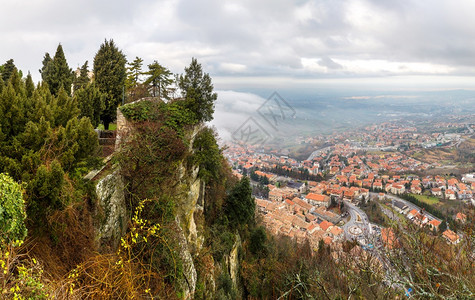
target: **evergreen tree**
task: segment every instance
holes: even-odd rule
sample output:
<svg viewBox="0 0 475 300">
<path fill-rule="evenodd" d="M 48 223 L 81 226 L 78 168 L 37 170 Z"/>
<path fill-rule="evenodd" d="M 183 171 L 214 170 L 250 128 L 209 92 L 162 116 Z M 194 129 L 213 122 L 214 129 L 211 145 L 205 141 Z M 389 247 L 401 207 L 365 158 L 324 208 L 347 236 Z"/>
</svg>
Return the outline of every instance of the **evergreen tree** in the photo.
<svg viewBox="0 0 475 300">
<path fill-rule="evenodd" d="M 74 96 L 81 112 L 79 116 L 87 117 L 89 118 L 93 126 L 96 127 L 100 124 L 100 118 L 101 114 L 105 107 L 105 100 L 106 96 L 96 87 L 95 83 L 91 83 L 87 85 L 87 86 L 76 91 Z"/>
<path fill-rule="evenodd" d="M 31 98 L 35 89 L 35 87 L 30 73 L 29 71 L 25 81 L 26 96 L 29 98 Z"/>
<path fill-rule="evenodd" d="M 194 57 L 189 67 L 185 69 L 185 74 L 180 75 L 178 79 L 178 84 L 182 94 L 185 99 L 186 105 L 189 109 L 195 113 L 197 118 L 197 122 L 211 121 L 213 119 L 214 107 L 214 103 L 217 99 L 217 94 L 213 92 L 213 86 L 209 74 L 203 72 L 201 64 L 200 65 Z"/>
<path fill-rule="evenodd" d="M 41 118 L 42 118 L 54 125 L 54 111 L 57 107 L 57 103 L 56 99 L 51 94 L 47 85 L 48 84 L 43 83 L 34 91 L 30 102 L 29 108 L 26 112 L 27 120 L 34 122 L 39 122 Z"/>
<path fill-rule="evenodd" d="M 65 127 L 67 123 L 70 119 L 77 118 L 79 115 L 80 111 L 78 107 L 76 99 L 69 96 L 62 86 L 61 87 L 56 98 L 56 106 L 54 110 L 55 114 L 55 126 L 61 126 Z"/>
<path fill-rule="evenodd" d="M 57 95 L 61 87 L 62 86 L 68 95 L 71 95 L 71 88 L 73 80 L 73 73 L 72 69 L 68 66 L 63 50 L 62 46 L 63 45 L 59 44 L 55 55 L 53 59 L 54 73 L 51 83 L 50 88 L 53 95 Z"/>
<path fill-rule="evenodd" d="M 75 76 L 74 85 L 74 91 L 76 91 L 82 88 L 85 88 L 90 82 L 88 66 L 88 61 L 86 61 L 82 66 L 80 69 L 80 71 L 79 76 Z"/>
<path fill-rule="evenodd" d="M 73 80 L 73 74 L 72 69 L 68 65 L 64 53 L 63 49 L 61 44 L 58 44 L 57 50 L 53 59 L 51 59 L 50 55 L 46 52 L 43 62 L 43 66 L 40 71 L 42 78 L 48 85 L 52 95 L 57 95 L 62 86 L 66 92 L 69 96 L 71 93 L 71 87 Z"/>
<path fill-rule="evenodd" d="M 3 66 L 2 71 L 2 78 L 4 82 L 8 82 L 10 78 L 16 70 L 16 67 L 13 59 L 9 59 Z"/>
<path fill-rule="evenodd" d="M 226 200 L 225 210 L 228 217 L 229 222 L 231 226 L 236 227 L 240 227 L 253 221 L 255 212 L 255 201 L 252 195 L 252 190 L 248 176 L 244 176 L 233 188 L 230 193 Z"/>
<path fill-rule="evenodd" d="M 142 71 L 143 59 L 136 57 L 133 62 L 126 63 L 128 64 L 127 71 L 127 80 L 126 84 L 128 90 L 136 88 L 139 85 L 140 81 L 140 75 L 142 75 Z"/>
<path fill-rule="evenodd" d="M 53 61 L 49 53 L 46 52 L 42 62 L 42 67 L 39 71 L 41 75 L 43 82 L 48 82 L 48 81 L 51 76 L 53 69 Z"/>
<path fill-rule="evenodd" d="M 3 80 L 1 75 L 0 77 L 0 95 L 2 93 L 4 86 L 5 85 Z"/>
<path fill-rule="evenodd" d="M 126 78 L 126 59 L 124 54 L 117 47 L 112 40 L 105 40 L 96 54 L 94 60 L 94 76 L 96 84 L 100 91 L 106 95 L 105 108 L 102 114 L 101 118 L 106 129 L 108 128 L 110 123 L 115 120 L 116 114 L 116 110 L 122 99 L 124 90 L 124 86 Z"/>
<path fill-rule="evenodd" d="M 16 67 L 15 67 L 9 79 L 9 83 L 13 84 L 12 85 L 12 86 L 17 94 L 21 94 L 23 97 L 26 93 L 25 90 L 25 86 L 23 81 L 22 80 L 21 73 L 17 71 Z"/>
<path fill-rule="evenodd" d="M 194 154 L 194 161 L 199 167 L 199 171 L 198 175 L 206 184 L 212 179 L 218 179 L 218 173 L 221 167 L 221 151 L 216 141 L 217 135 L 211 128 L 205 127 L 196 137 L 193 144 Z"/>
<path fill-rule="evenodd" d="M 75 98 L 71 98 L 61 84 L 56 96 L 52 95 L 46 82 L 42 83 L 35 89 L 30 73 L 23 81 L 19 72 L 15 68 L 8 81 L 0 93 L 0 173 L 7 172 L 15 181 L 22 180 L 25 184 L 30 220 L 44 222 L 49 213 L 67 203 L 77 196 L 70 193 L 71 185 L 77 185 L 74 178 L 78 176 L 82 177 L 81 170 L 95 164 L 93 156 L 97 153 L 98 143 L 97 136 L 88 118 L 78 119 L 79 111 Z M 49 66 L 54 66 L 50 61 Z"/>
<path fill-rule="evenodd" d="M 25 122 L 24 117 L 24 107 L 23 109 L 24 100 L 22 96 L 17 94 L 17 93 L 10 81 L 7 86 L 3 90 L 0 96 L 0 125 L 3 134 L 7 139 L 13 137 L 17 135 L 23 130 Z"/>
<path fill-rule="evenodd" d="M 168 96 L 166 91 L 167 87 L 174 81 L 170 77 L 172 74 L 168 69 L 162 66 L 155 60 L 153 64 L 148 65 L 149 71 L 144 74 L 149 75 L 144 83 L 144 84 L 151 87 L 153 97 L 158 97 L 168 99 Z"/>
</svg>

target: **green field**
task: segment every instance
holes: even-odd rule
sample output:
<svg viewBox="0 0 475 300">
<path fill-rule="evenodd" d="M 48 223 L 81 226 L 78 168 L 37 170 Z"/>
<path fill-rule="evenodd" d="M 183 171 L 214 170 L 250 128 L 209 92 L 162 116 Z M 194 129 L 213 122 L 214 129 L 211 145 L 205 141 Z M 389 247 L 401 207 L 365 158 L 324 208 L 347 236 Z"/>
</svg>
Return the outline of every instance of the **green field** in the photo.
<svg viewBox="0 0 475 300">
<path fill-rule="evenodd" d="M 410 194 L 420 201 L 426 203 L 430 205 L 435 205 L 439 203 L 440 201 L 439 197 L 438 199 L 437 197 L 424 195 Z"/>
<path fill-rule="evenodd" d="M 111 123 L 109 126 L 109 130 L 116 130 L 116 126 L 117 127 L 115 123 Z M 99 124 L 99 127 L 98 125 L 97 129 L 102 130 L 104 130 L 104 126 L 103 124 Z"/>
</svg>

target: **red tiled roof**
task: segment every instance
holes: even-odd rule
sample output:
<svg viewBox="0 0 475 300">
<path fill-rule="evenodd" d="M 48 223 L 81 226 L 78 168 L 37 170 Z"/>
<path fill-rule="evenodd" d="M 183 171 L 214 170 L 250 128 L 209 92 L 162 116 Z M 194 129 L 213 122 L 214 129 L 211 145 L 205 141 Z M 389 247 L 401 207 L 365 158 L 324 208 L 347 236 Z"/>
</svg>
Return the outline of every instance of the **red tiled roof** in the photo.
<svg viewBox="0 0 475 300">
<path fill-rule="evenodd" d="M 328 221 L 325 220 L 319 224 L 320 228 L 325 231 L 330 227 L 334 225 L 334 224 Z"/>
<path fill-rule="evenodd" d="M 328 201 L 327 196 L 319 194 L 311 193 L 309 193 L 305 198 L 310 200 L 322 202 L 326 202 Z"/>
<path fill-rule="evenodd" d="M 443 236 L 445 237 L 453 243 L 457 241 L 459 238 L 459 236 L 454 232 L 448 229 L 449 230 L 447 230 L 443 232 Z"/>
</svg>

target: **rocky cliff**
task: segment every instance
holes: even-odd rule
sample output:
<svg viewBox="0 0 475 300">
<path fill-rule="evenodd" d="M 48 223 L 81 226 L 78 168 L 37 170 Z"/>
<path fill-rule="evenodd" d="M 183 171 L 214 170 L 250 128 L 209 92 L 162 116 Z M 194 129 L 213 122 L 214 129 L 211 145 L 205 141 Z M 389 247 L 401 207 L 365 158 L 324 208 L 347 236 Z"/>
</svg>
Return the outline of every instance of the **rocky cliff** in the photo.
<svg viewBox="0 0 475 300">
<path fill-rule="evenodd" d="M 178 164 L 176 171 L 177 181 L 173 190 L 175 202 L 176 213 L 172 227 L 175 233 L 174 237 L 179 246 L 178 256 L 181 262 L 183 275 L 178 283 L 179 297 L 186 299 L 193 299 L 199 282 L 206 298 L 212 298 L 216 291 L 216 277 L 224 272 L 231 278 L 234 289 L 238 290 L 239 280 L 239 265 L 238 250 L 241 245 L 241 240 L 236 233 L 235 242 L 230 252 L 224 255 L 223 265 L 217 265 L 211 256 L 204 257 L 202 252 L 205 239 L 205 233 L 206 229 L 204 212 L 205 190 L 205 185 L 199 177 L 199 167 L 184 160 Z M 96 227 L 97 239 L 101 251 L 111 251 L 117 248 L 121 238 L 127 230 L 127 226 L 131 213 L 126 207 L 126 193 L 124 193 L 124 187 L 126 183 L 121 176 L 116 164 L 110 174 L 96 181 L 96 193 L 98 198 L 99 216 L 99 221 Z M 119 142 L 130 129 L 133 123 L 128 122 L 120 110 L 118 110 L 118 132 L 117 137 Z M 185 136 L 189 146 L 188 151 L 192 154 L 193 150 L 192 146 L 196 136 L 203 129 L 200 124 L 186 131 Z M 207 266 L 207 272 L 197 272 L 196 263 L 206 260 Z M 117 142 L 116 147 L 118 152 L 121 143 Z"/>
</svg>

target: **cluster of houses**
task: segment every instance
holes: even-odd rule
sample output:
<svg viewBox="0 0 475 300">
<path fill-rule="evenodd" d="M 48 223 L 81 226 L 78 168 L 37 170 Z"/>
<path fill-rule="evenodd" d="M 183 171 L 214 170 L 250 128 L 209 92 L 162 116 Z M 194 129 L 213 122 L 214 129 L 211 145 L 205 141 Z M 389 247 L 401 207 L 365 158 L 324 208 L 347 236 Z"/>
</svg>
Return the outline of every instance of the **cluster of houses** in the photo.
<svg viewBox="0 0 475 300">
<path fill-rule="evenodd" d="M 474 203 L 475 175 L 468 174 L 461 180 L 439 176 L 429 176 L 423 177 L 414 175 L 406 176 L 401 174 L 427 170 L 433 166 L 396 151 L 377 154 L 373 152 L 361 152 L 363 146 L 345 139 L 344 134 L 334 139 L 335 145 L 319 151 L 308 160 L 301 161 L 269 152 L 265 154 L 260 152 L 255 148 L 239 145 L 230 145 L 225 153 L 237 174 L 254 172 L 258 175 L 269 179 L 269 193 L 268 200 L 258 200 L 258 208 L 263 215 L 266 226 L 273 232 L 303 240 L 316 241 L 323 239 L 327 242 L 340 238 L 331 232 L 331 228 L 338 228 L 332 220 L 332 212 L 325 210 L 331 205 L 331 199 L 358 202 L 369 198 L 370 191 L 380 192 L 380 200 L 385 197 L 384 192 L 398 195 L 406 193 L 431 195 L 450 200 L 461 200 Z M 403 127 L 389 123 L 381 127 L 368 128 L 367 132 L 361 133 L 363 144 L 373 141 L 373 145 L 380 147 L 391 145 L 396 140 L 402 143 L 416 144 L 440 137 L 418 133 L 415 127 Z M 313 181 L 295 182 L 290 178 L 286 183 L 277 175 L 264 170 L 278 169 L 300 172 L 305 170 L 314 175 L 326 175 L 327 180 L 317 182 Z M 441 221 L 429 217 L 421 211 L 413 210 L 403 211 L 402 206 L 399 210 L 411 220 L 421 226 L 427 226 L 433 230 L 438 230 Z M 449 243 L 455 244 L 460 241 L 459 236 L 448 229 L 442 233 Z M 457 220 L 463 222 L 463 213 Z M 327 227 L 325 222 L 331 222 L 331 226 Z"/>
<path fill-rule="evenodd" d="M 355 144 L 366 145 L 378 149 L 384 149 L 393 146 L 409 145 L 413 147 L 428 148 L 444 145 L 451 146 L 460 140 L 460 135 L 451 133 L 440 133 L 442 132 L 431 133 L 419 130 L 411 124 L 404 124 L 400 122 L 384 122 L 386 123 L 377 124 L 365 127 L 365 130 L 359 130 L 355 132 L 350 131 L 334 136 L 333 139 L 339 141 L 346 140 Z M 461 123 L 457 120 L 454 122 L 444 122 L 434 124 L 434 128 L 444 129 L 461 128 L 465 128 L 465 124 Z"/>
<path fill-rule="evenodd" d="M 430 215 L 426 214 L 423 210 L 412 209 L 403 202 L 396 200 L 392 200 L 392 206 L 396 211 L 405 216 L 415 224 L 421 227 L 426 227 L 435 232 L 438 232 L 442 223 L 441 220 L 435 218 Z M 453 244 L 458 244 L 461 240 L 459 235 L 449 229 L 447 229 L 442 232 L 442 236 L 446 239 L 448 243 Z M 465 223 L 467 220 L 467 216 L 460 212 L 455 215 L 455 221 L 461 223 Z"/>
<path fill-rule="evenodd" d="M 421 194 L 425 191 L 434 196 L 451 200 L 464 200 L 469 201 L 473 199 L 474 192 L 473 190 L 475 186 L 467 179 L 465 183 L 453 177 L 447 179 L 441 176 L 427 176 L 423 178 L 414 175 L 410 176 L 392 175 L 394 176 L 384 175 L 378 175 L 378 170 L 371 169 L 372 163 L 365 164 L 370 166 L 370 170 L 366 170 L 360 165 L 361 158 L 356 156 L 348 160 L 349 165 L 340 171 L 336 173 L 335 177 L 339 184 L 345 186 L 349 185 L 372 189 L 375 191 L 384 191 L 388 193 L 392 193 L 396 195 L 406 193 Z M 338 161 L 338 158 L 332 159 L 332 161 Z"/>
<path fill-rule="evenodd" d="M 328 196 L 311 193 L 302 198 L 298 197 L 288 198 L 282 200 L 274 200 L 256 199 L 256 203 L 257 209 L 261 215 L 263 222 L 268 230 L 275 235 L 281 235 L 296 239 L 300 243 L 308 241 L 313 248 L 317 248 L 319 241 L 322 240 L 327 244 L 331 244 L 336 241 L 343 240 L 343 230 L 335 224 L 341 220 L 340 216 L 326 209 L 330 202 L 330 200 Z"/>
<path fill-rule="evenodd" d="M 226 150 L 225 155 L 232 166 L 243 171 L 248 173 L 253 170 L 266 169 L 274 169 L 280 166 L 283 170 L 300 172 L 303 170 L 307 170 L 309 174 L 316 175 L 320 173 L 320 165 L 318 161 L 301 161 L 285 156 L 278 156 L 274 154 L 264 154 L 256 152 L 251 148 L 240 145 L 232 144 Z"/>
<path fill-rule="evenodd" d="M 455 178 L 446 179 L 440 176 L 419 178 L 418 176 L 378 175 L 383 172 L 389 171 L 393 173 L 425 170 L 431 166 L 397 152 L 378 155 L 373 154 L 355 155 L 355 148 L 347 144 L 336 144 L 328 152 L 324 152 L 310 160 L 299 161 L 285 156 L 277 156 L 273 154 L 259 154 L 239 145 L 233 145 L 227 149 L 226 154 L 228 159 L 235 168 L 248 172 L 254 171 L 260 176 L 266 176 L 271 182 L 278 177 L 274 174 L 266 173 L 259 170 L 280 168 L 300 172 L 305 170 L 314 175 L 327 173 L 333 176 L 328 183 L 340 185 L 339 189 L 333 187 L 334 192 L 326 194 L 353 200 L 361 193 L 365 193 L 365 189 L 372 189 L 376 191 L 384 191 L 395 194 L 411 193 L 416 194 L 421 194 L 425 191 L 429 191 L 434 196 L 451 200 L 464 200 L 469 201 L 473 200 L 474 191 L 473 178 L 466 174 L 467 182 L 462 182 Z M 275 190 L 271 196 L 282 199 L 288 197 L 292 190 Z M 360 190 L 351 189 L 352 186 L 364 189 Z"/>
</svg>

